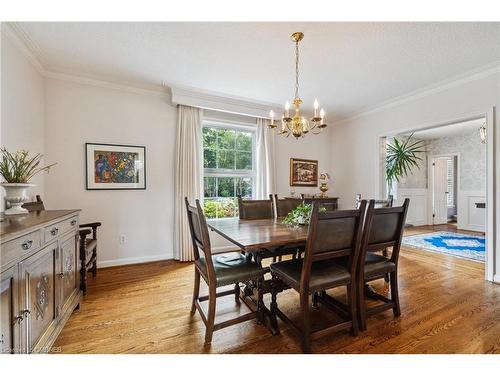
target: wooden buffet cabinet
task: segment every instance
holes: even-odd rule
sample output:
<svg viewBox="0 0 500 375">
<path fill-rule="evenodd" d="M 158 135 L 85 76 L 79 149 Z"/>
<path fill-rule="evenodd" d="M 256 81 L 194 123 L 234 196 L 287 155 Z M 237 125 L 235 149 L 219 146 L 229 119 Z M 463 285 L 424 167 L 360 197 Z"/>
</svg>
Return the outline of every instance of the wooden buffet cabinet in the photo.
<svg viewBox="0 0 500 375">
<path fill-rule="evenodd" d="M 34 211 L 26 215 L 6 216 L 0 224 L 0 344 L 2 353 L 42 353 L 57 351 L 52 345 L 73 311 L 80 306 L 81 292 L 79 288 L 80 267 L 78 242 L 79 210 Z"/>
</svg>

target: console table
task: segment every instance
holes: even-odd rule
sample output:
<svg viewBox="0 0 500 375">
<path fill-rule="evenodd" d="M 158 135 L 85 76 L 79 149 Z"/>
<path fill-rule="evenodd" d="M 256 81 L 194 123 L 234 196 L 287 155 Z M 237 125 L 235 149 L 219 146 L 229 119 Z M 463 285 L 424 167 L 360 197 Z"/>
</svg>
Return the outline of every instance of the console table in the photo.
<svg viewBox="0 0 500 375">
<path fill-rule="evenodd" d="M 80 266 L 78 242 L 79 210 L 49 210 L 32 212 L 26 215 L 4 216 L 4 220 L 0 224 L 0 328 L 1 332 L 0 343 L 2 353 L 44 353 L 58 350 L 52 345 L 73 311 L 78 308 L 82 295 L 79 289 Z"/>
</svg>

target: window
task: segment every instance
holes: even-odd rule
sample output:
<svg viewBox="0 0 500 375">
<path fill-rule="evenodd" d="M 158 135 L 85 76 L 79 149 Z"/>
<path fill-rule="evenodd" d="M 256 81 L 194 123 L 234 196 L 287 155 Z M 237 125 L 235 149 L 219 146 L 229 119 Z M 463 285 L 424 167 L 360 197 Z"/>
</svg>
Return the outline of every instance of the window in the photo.
<svg viewBox="0 0 500 375">
<path fill-rule="evenodd" d="M 255 170 L 254 160 L 255 132 L 252 128 L 234 125 L 228 125 L 210 122 L 205 122 L 203 128 L 204 174 L 204 211 L 207 218 L 221 218 L 238 216 L 237 195 L 247 198 L 252 198 L 254 194 Z"/>
<path fill-rule="evenodd" d="M 447 161 L 447 193 L 448 191 L 447 198 L 447 207 L 451 207 L 450 208 L 455 206 L 454 201 L 454 158 L 448 158 Z"/>
</svg>

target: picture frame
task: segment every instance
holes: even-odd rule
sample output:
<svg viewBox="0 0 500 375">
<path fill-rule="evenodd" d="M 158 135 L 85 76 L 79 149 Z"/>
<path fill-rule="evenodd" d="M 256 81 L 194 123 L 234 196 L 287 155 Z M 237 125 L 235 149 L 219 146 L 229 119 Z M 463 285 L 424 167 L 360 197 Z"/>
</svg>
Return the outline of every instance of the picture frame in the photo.
<svg viewBox="0 0 500 375">
<path fill-rule="evenodd" d="M 146 146 L 141 146 L 101 143 L 94 143 L 90 142 L 85 144 L 86 178 L 86 190 L 146 190 Z"/>
<path fill-rule="evenodd" d="M 290 160 L 290 186 L 318 187 L 318 160 L 313 160 L 292 158 Z"/>
</svg>

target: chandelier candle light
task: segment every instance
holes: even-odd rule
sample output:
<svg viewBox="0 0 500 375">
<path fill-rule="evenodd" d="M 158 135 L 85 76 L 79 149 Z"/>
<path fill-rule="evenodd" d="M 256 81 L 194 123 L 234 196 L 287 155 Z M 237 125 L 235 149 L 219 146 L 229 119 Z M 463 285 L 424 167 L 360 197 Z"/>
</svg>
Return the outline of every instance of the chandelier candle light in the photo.
<svg viewBox="0 0 500 375">
<path fill-rule="evenodd" d="M 292 42 L 295 42 L 295 52 L 296 56 L 295 65 L 296 70 L 295 81 L 295 95 L 293 101 L 294 113 L 292 118 L 290 114 L 290 103 L 287 101 L 285 105 L 285 110 L 281 120 L 281 129 L 278 129 L 278 126 L 275 122 L 275 114 L 271 109 L 270 114 L 270 122 L 268 128 L 276 131 L 278 135 L 288 137 L 291 133 L 296 139 L 303 138 L 308 133 L 318 134 L 327 126 L 324 122 L 325 112 L 323 108 L 319 109 L 319 104 L 316 98 L 314 102 L 314 115 L 309 121 L 303 116 L 301 116 L 300 107 L 302 103 L 298 93 L 299 89 L 299 42 L 303 39 L 304 35 L 302 32 L 296 32 L 291 35 Z"/>
</svg>

